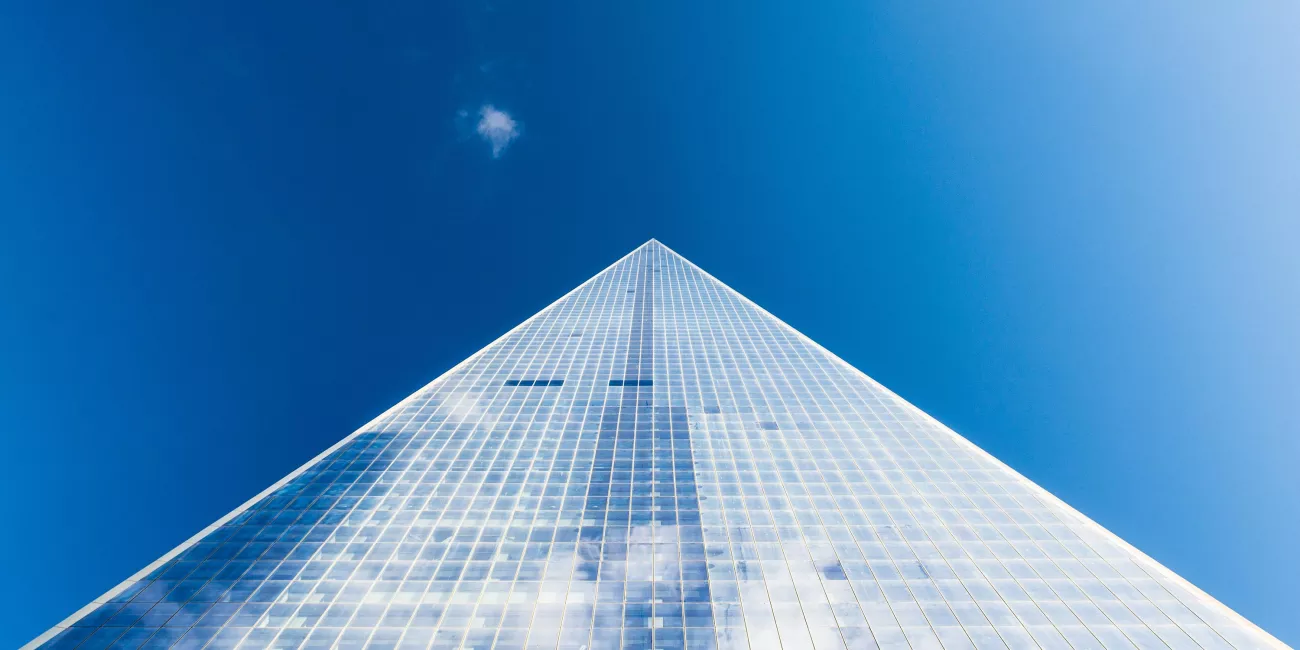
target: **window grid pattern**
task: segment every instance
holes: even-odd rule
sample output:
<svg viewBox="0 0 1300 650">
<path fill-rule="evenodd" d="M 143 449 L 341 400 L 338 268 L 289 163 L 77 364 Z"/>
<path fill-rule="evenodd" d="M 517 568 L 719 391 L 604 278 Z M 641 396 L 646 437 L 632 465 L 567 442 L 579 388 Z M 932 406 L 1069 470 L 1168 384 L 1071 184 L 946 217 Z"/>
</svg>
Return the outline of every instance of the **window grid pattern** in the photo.
<svg viewBox="0 0 1300 650">
<path fill-rule="evenodd" d="M 74 648 L 653 648 L 694 650 L 892 648 L 1244 649 L 1285 646 L 1125 544 L 653 240 L 416 394 L 283 485 L 57 631 L 41 647 Z"/>
</svg>

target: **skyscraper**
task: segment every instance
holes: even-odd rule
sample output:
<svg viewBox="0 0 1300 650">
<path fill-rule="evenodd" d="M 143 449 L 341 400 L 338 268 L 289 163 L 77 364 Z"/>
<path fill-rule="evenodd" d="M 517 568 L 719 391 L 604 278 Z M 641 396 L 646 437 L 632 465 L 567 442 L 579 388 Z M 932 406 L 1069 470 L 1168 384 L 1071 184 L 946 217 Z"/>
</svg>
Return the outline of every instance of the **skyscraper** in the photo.
<svg viewBox="0 0 1300 650">
<path fill-rule="evenodd" d="M 1282 648 L 1281 643 L 657 242 L 651 240 L 33 642 L 33 647 L 255 647 L 668 649 L 1011 648 Z"/>
</svg>

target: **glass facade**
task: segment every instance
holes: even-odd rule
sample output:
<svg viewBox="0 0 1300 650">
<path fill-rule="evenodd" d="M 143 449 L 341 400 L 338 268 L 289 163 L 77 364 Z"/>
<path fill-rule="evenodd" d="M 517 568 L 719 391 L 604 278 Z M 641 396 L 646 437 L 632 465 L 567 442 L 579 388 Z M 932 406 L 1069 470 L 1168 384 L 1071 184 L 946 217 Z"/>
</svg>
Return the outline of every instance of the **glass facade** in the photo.
<svg viewBox="0 0 1300 650">
<path fill-rule="evenodd" d="M 665 247 L 652 240 L 402 402 L 271 489 L 34 641 L 33 646 L 56 648 L 563 648 L 764 649 L 919 648 L 1230 649 L 1286 647 Z"/>
</svg>

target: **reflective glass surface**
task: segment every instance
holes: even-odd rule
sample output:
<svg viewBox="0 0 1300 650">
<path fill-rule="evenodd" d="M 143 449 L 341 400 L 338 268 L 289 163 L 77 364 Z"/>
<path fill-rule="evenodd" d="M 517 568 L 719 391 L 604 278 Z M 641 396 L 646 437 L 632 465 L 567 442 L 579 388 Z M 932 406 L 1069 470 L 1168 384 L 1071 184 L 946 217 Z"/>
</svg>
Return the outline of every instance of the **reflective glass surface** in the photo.
<svg viewBox="0 0 1300 650">
<path fill-rule="evenodd" d="M 641 247 L 371 423 L 252 503 L 50 631 L 38 643 L 51 648 L 648 648 L 678 649 L 1003 648 L 1279 648 L 1283 645 L 655 241 Z"/>
</svg>

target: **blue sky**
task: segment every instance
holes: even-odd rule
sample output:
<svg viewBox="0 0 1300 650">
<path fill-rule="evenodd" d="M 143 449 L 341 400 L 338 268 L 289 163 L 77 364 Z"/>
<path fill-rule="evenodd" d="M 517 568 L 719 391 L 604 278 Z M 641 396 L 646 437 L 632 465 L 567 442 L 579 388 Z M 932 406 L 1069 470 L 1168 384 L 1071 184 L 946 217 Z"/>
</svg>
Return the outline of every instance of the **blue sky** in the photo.
<svg viewBox="0 0 1300 650">
<path fill-rule="evenodd" d="M 78 12 L 31 2 L 0 6 L 0 389 L 8 465 L 0 477 L 1 542 L 10 588 L 0 595 L 0 645 L 14 646 L 39 633 L 648 238 L 656 237 L 1288 643 L 1300 643 L 1294 606 L 1300 575 L 1299 397 L 1300 227 L 1300 8 L 1290 2 L 1220 3 L 854 2 L 828 1 L 812 11 L 804 3 L 392 3 L 365 8 L 310 2 L 194 4 L 88 3 Z"/>
</svg>

